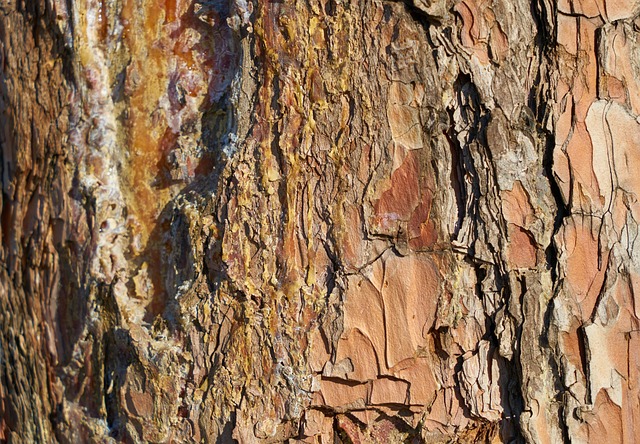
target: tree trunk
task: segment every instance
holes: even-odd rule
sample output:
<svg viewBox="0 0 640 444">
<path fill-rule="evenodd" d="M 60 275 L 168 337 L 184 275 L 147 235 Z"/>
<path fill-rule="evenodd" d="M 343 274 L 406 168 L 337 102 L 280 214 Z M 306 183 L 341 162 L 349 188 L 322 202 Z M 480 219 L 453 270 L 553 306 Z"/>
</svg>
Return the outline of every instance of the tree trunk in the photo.
<svg viewBox="0 0 640 444">
<path fill-rule="evenodd" d="M 640 442 L 640 357 L 640 247 L 636 246 L 640 217 L 640 62 L 640 1 L 589 0 L 202 0 L 0 0 L 1 231 L 0 268 L 0 442 L 349 443 Z"/>
</svg>

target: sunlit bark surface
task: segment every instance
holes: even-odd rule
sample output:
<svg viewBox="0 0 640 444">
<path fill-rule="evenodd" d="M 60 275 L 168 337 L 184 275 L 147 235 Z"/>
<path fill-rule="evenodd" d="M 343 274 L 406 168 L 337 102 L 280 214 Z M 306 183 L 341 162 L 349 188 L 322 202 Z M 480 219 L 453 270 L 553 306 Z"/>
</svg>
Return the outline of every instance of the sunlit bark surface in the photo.
<svg viewBox="0 0 640 444">
<path fill-rule="evenodd" d="M 19 443 L 498 443 L 640 443 L 640 311 L 640 248 L 638 244 L 640 211 L 640 0 L 627 0 L 179 0 L 0 0 L 0 237 L 0 442 Z"/>
</svg>

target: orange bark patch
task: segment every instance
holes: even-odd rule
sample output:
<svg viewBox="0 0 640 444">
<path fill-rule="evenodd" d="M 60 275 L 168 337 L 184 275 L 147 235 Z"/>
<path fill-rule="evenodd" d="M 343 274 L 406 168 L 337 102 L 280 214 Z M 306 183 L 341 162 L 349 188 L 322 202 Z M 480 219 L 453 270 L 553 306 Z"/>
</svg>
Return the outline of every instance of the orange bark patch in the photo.
<svg viewBox="0 0 640 444">
<path fill-rule="evenodd" d="M 586 320 L 593 311 L 597 297 L 601 289 L 608 260 L 608 255 L 606 251 L 599 251 L 597 233 L 593 232 L 598 228 L 590 226 L 594 222 L 588 218 L 579 219 L 573 218 L 564 228 L 563 238 L 568 252 L 568 256 L 566 264 L 566 279 L 572 294 L 581 307 L 582 321 Z"/>
<path fill-rule="evenodd" d="M 402 146 L 397 146 L 396 149 L 401 160 L 400 166 L 393 172 L 387 189 L 381 193 L 380 198 L 374 202 L 374 216 L 373 225 L 376 232 L 393 236 L 405 236 L 411 248 L 415 251 L 424 250 L 434 245 L 437 241 L 437 234 L 436 227 L 431 215 L 433 199 L 431 190 L 434 186 L 428 178 L 422 177 L 419 161 L 419 150 L 406 151 Z"/>
<path fill-rule="evenodd" d="M 321 400 L 316 399 L 314 402 L 315 405 L 325 405 L 333 407 L 359 406 L 364 407 L 368 393 L 367 385 L 363 384 L 349 384 L 331 380 L 323 379 L 320 384 L 320 392 Z"/>
<path fill-rule="evenodd" d="M 427 347 L 427 333 L 433 325 L 439 293 L 439 278 L 434 265 L 430 260 L 416 255 L 401 257 L 390 255 L 385 261 L 385 277 L 382 293 L 384 302 L 386 341 L 386 352 L 387 364 L 389 369 L 405 359 L 414 357 L 419 350 Z"/>
<path fill-rule="evenodd" d="M 383 192 L 379 200 L 374 204 L 374 210 L 377 217 L 376 220 L 383 230 L 391 228 L 399 221 L 406 221 L 410 219 L 412 212 L 418 205 L 420 192 L 419 189 L 419 169 L 417 155 L 411 151 L 407 153 L 402 164 L 392 173 L 390 186 L 387 190 Z"/>
<path fill-rule="evenodd" d="M 368 380 L 375 379 L 379 373 L 378 357 L 371 341 L 363 332 L 358 329 L 351 329 L 348 333 L 341 337 L 337 345 L 336 362 L 339 362 L 345 359 L 349 359 L 353 367 L 353 372 L 349 373 L 347 377 L 354 380 L 364 382 Z"/>
<path fill-rule="evenodd" d="M 567 146 L 567 153 L 574 176 L 574 204 L 583 209 L 592 209 L 601 208 L 604 202 L 601 200 L 598 182 L 593 169 L 593 147 L 591 138 L 586 126 L 583 122 L 577 122 L 574 127 L 574 132 Z"/>
<path fill-rule="evenodd" d="M 584 377 L 585 372 L 583 360 L 585 354 L 584 345 L 581 338 L 578 333 L 579 324 L 577 319 L 574 319 L 568 331 L 564 332 L 560 332 L 559 339 L 563 350 L 563 354 L 572 365 L 581 372 Z"/>
<path fill-rule="evenodd" d="M 529 199 L 529 196 L 520 181 L 515 181 L 512 190 L 509 190 L 502 192 L 502 207 L 504 216 L 506 221 L 524 228 L 527 228 L 534 220 L 534 211 Z"/>
<path fill-rule="evenodd" d="M 537 248 L 534 240 L 530 232 L 514 224 L 509 224 L 508 229 L 509 243 L 507 253 L 510 263 L 516 268 L 534 268 L 537 263 L 536 257 L 537 253 Z"/>
<path fill-rule="evenodd" d="M 615 440 L 616 436 L 620 437 L 621 432 L 623 429 L 621 408 L 612 401 L 605 390 L 600 390 L 596 397 L 593 410 L 584 412 L 581 417 L 585 423 L 581 431 L 586 439 L 586 442 L 609 442 L 614 438 L 614 442 L 622 442 L 622 439 Z"/>
<path fill-rule="evenodd" d="M 429 358 L 413 358 L 402 362 L 394 368 L 394 376 L 409 383 L 409 405 L 430 405 L 434 400 L 437 393 L 438 385 L 434 377 L 432 365 Z"/>
<path fill-rule="evenodd" d="M 374 381 L 372 385 L 370 402 L 372 405 L 393 404 L 406 404 L 409 385 L 406 381 L 402 381 L 386 378 L 381 378 Z"/>
<path fill-rule="evenodd" d="M 426 249 L 434 245 L 437 241 L 437 233 L 435 223 L 431 218 L 432 200 L 431 195 L 423 195 L 423 200 L 413 213 L 407 227 L 409 242 L 409 246 L 412 250 L 417 251 Z"/>
<path fill-rule="evenodd" d="M 491 7 L 491 2 L 486 0 L 464 0 L 456 4 L 454 9 L 462 17 L 463 25 L 461 33 L 461 40 L 464 46 L 473 50 L 479 61 L 483 64 L 488 64 L 491 59 L 498 62 L 503 61 L 508 53 L 508 43 L 507 36 L 502 30 Z"/>
</svg>

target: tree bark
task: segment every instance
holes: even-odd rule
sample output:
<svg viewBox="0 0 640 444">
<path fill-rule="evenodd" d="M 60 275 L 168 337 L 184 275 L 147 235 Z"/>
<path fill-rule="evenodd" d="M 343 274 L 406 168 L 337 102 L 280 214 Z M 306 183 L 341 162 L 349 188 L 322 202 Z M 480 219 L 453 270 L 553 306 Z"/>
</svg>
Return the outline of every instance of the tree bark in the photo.
<svg viewBox="0 0 640 444">
<path fill-rule="evenodd" d="M 635 247 L 640 217 L 640 63 L 640 1 L 588 0 L 203 0 L 0 0 L 1 231 L 0 268 L 0 442 L 360 443 L 639 442 L 640 326 L 640 249 Z"/>
</svg>

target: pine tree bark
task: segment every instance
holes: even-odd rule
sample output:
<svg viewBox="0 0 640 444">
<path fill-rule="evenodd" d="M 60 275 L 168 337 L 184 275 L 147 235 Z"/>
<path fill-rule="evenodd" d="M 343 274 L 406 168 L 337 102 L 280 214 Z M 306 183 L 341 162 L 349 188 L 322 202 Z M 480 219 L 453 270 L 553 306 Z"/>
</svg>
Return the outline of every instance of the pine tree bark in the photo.
<svg viewBox="0 0 640 444">
<path fill-rule="evenodd" d="M 639 442 L 639 314 L 640 252 L 637 246 L 640 182 L 635 176 L 640 163 L 640 2 L 609 0 L 358 0 L 0 0 L 0 134 L 2 186 L 0 224 L 0 442 L 356 443 Z"/>
</svg>

